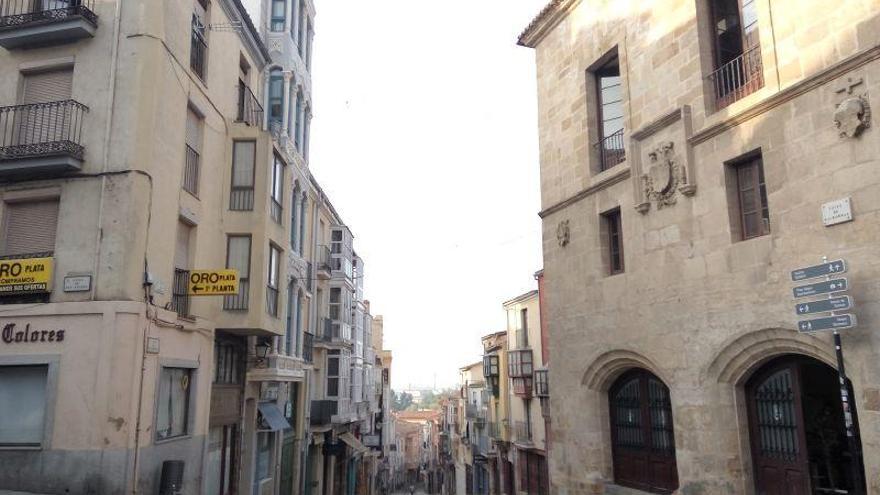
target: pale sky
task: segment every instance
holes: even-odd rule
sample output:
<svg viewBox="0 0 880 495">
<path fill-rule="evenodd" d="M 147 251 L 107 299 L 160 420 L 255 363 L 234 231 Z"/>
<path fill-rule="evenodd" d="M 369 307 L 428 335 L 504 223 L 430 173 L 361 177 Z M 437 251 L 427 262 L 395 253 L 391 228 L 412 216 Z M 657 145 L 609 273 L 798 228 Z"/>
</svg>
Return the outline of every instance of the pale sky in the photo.
<svg viewBox="0 0 880 495">
<path fill-rule="evenodd" d="M 313 113 L 310 167 L 355 236 L 355 249 L 365 261 L 365 290 L 374 314 L 385 317 L 385 348 L 393 350 L 392 385 L 397 390 L 411 385 L 455 386 L 459 368 L 481 358 L 480 336 L 504 329 L 505 317 L 500 303 L 536 287 L 533 273 L 541 268 L 535 74 L 533 50 L 516 46 L 516 38 L 547 0 L 316 0 L 316 33 L 313 51 Z"/>
</svg>

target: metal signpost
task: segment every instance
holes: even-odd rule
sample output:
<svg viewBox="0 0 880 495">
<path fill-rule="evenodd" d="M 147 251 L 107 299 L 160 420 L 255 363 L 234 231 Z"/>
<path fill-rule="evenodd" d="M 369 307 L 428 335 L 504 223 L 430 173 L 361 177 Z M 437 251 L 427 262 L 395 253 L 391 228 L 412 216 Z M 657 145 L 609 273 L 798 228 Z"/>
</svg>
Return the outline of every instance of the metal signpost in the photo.
<svg viewBox="0 0 880 495">
<path fill-rule="evenodd" d="M 857 325 L 855 314 L 836 314 L 836 312 L 852 309 L 854 303 L 849 295 L 834 295 L 849 289 L 847 278 L 830 278 L 847 271 L 847 265 L 843 259 L 829 261 L 824 256 L 822 264 L 798 269 L 791 272 L 791 281 L 796 282 L 823 277 L 824 281 L 793 287 L 793 296 L 797 298 L 827 294 L 828 299 L 803 302 L 795 305 L 795 312 L 797 316 L 819 313 L 830 313 L 830 315 L 798 321 L 798 331 L 806 333 L 832 329 L 838 367 L 840 391 L 848 448 L 851 458 L 851 472 L 854 485 L 853 494 L 864 494 L 861 473 L 859 468 L 861 456 L 856 438 L 842 349 L 842 343 L 839 330 L 851 328 Z"/>
</svg>

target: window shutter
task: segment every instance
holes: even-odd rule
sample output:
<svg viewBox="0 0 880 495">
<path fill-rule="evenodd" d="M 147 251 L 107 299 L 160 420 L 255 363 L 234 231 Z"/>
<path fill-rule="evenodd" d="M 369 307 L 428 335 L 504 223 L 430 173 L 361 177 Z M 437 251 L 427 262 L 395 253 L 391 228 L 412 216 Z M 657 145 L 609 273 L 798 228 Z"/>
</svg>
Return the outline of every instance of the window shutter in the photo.
<svg viewBox="0 0 880 495">
<path fill-rule="evenodd" d="M 255 148 L 256 143 L 253 141 L 238 141 L 233 144 L 234 150 L 234 155 L 232 183 L 233 187 L 253 187 L 254 183 L 254 170 Z"/>
<path fill-rule="evenodd" d="M 237 270 L 240 278 L 245 279 L 249 278 L 250 248 L 251 241 L 250 237 L 242 236 L 231 236 L 228 240 L 228 268 Z"/>
<path fill-rule="evenodd" d="M 187 269 L 189 266 L 189 240 L 191 231 L 191 227 L 182 222 L 178 222 L 177 238 L 174 261 L 175 268 L 180 269 Z"/>
<path fill-rule="evenodd" d="M 73 70 L 70 69 L 54 71 L 26 74 L 24 78 L 24 86 L 22 104 L 29 104 L 50 102 L 67 100 L 71 98 Z"/>
<path fill-rule="evenodd" d="M 2 255 L 25 254 L 54 251 L 55 245 L 59 204 L 58 198 L 53 200 L 12 203 L 5 204 L 6 209 L 4 235 L 2 250 Z"/>
<path fill-rule="evenodd" d="M 202 119 L 191 109 L 187 107 L 186 138 L 186 144 L 188 145 L 197 152 L 201 152 L 202 134 Z"/>
</svg>

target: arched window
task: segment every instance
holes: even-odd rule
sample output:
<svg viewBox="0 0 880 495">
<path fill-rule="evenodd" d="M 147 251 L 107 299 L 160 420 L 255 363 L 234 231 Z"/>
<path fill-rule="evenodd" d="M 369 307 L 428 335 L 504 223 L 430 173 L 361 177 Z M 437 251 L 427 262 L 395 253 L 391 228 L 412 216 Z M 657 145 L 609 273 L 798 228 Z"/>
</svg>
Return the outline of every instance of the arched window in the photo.
<svg viewBox="0 0 880 495">
<path fill-rule="evenodd" d="M 299 253 L 298 244 L 299 235 L 298 218 L 300 189 L 298 183 L 295 185 L 292 197 L 292 202 L 290 228 L 290 245 L 292 250 Z M 299 240 L 300 244 L 301 240 Z"/>
<path fill-rule="evenodd" d="M 296 98 L 295 131 L 294 138 L 297 149 L 301 151 L 302 139 L 302 130 L 304 117 L 303 108 L 303 95 L 301 91 L 298 91 Z"/>
<path fill-rule="evenodd" d="M 299 236 L 298 253 L 302 256 L 304 252 L 305 232 L 306 217 L 307 201 L 307 197 L 304 193 L 301 198 L 300 211 L 299 232 Z"/>
<path fill-rule="evenodd" d="M 268 119 L 270 127 L 274 124 L 281 124 L 283 117 L 284 81 L 282 71 L 276 68 L 270 71 L 268 90 Z"/>
<path fill-rule="evenodd" d="M 646 370 L 635 369 L 625 373 L 615 381 L 609 392 L 613 464 L 615 482 L 621 485 L 661 494 L 670 493 L 678 488 L 678 483 L 671 403 L 668 387 L 658 378 Z"/>
</svg>

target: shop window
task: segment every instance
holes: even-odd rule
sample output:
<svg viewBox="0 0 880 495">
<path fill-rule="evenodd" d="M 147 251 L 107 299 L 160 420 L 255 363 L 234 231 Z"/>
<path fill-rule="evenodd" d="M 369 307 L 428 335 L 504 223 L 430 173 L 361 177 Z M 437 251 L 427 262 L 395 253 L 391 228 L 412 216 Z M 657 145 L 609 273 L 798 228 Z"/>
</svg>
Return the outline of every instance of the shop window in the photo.
<svg viewBox="0 0 880 495">
<path fill-rule="evenodd" d="M 47 397 L 46 393 L 48 372 L 48 365 L 38 365 L 34 366 L 0 366 L 0 447 L 33 447 L 43 444 L 44 425 L 46 417 Z"/>
<path fill-rule="evenodd" d="M 161 367 L 157 401 L 156 434 L 157 440 L 164 440 L 187 435 L 189 431 L 190 401 L 193 370 L 188 368 Z"/>
</svg>

